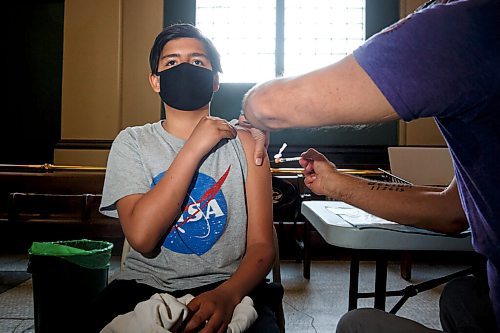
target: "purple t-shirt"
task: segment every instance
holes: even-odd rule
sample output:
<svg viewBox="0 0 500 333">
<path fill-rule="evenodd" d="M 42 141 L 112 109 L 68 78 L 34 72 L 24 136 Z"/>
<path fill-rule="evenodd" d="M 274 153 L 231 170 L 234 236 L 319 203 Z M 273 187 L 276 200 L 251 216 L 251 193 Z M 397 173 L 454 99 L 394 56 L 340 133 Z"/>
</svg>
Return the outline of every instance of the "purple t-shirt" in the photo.
<svg viewBox="0 0 500 333">
<path fill-rule="evenodd" d="M 474 249 L 488 258 L 488 277 L 497 320 L 500 328 L 500 30 L 500 0 L 464 0 L 435 5 L 414 13 L 371 38 L 354 52 L 355 59 L 372 79 L 401 118 L 406 121 L 426 117 L 434 117 L 450 149 L 455 169 L 455 174 L 462 203 L 471 227 Z"/>
</svg>

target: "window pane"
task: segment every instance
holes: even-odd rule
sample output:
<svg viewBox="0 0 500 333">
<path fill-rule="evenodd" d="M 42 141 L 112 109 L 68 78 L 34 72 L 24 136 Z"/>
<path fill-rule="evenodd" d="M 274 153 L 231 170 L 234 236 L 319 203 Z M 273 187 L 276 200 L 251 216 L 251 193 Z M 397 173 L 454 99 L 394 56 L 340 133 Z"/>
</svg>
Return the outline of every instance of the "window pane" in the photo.
<svg viewBox="0 0 500 333">
<path fill-rule="evenodd" d="M 276 0 L 196 0 L 196 25 L 213 41 L 220 53 L 224 73 L 221 77 L 221 82 L 259 82 L 275 77 L 276 19 Z M 312 1 L 284 0 L 285 5 L 284 75 L 289 76 L 299 74 L 333 63 L 351 52 L 363 42 L 365 34 L 365 0 L 316 0 Z"/>
<path fill-rule="evenodd" d="M 313 1 L 291 0 L 285 0 L 285 40 L 284 63 L 284 75 L 289 76 L 304 73 L 327 65 L 339 60 L 351 52 L 364 41 L 365 32 L 364 17 L 365 0 L 317 0 Z"/>
<path fill-rule="evenodd" d="M 273 78 L 275 71 L 275 17 L 275 1 L 267 0 L 196 0 L 196 26 L 208 37 L 213 41 L 221 56 L 221 63 L 224 72 L 221 76 L 221 82 L 256 82 Z"/>
</svg>

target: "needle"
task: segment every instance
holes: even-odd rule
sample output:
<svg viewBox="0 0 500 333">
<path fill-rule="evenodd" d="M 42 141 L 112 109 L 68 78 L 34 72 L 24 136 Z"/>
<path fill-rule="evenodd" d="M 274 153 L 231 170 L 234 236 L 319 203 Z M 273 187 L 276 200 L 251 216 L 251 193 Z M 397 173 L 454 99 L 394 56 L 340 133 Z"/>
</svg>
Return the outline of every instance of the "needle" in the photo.
<svg viewBox="0 0 500 333">
<path fill-rule="evenodd" d="M 286 162 L 297 161 L 301 159 L 302 157 L 300 156 L 296 156 L 298 157 L 282 158 L 275 158 L 275 163 L 281 163 Z"/>
</svg>

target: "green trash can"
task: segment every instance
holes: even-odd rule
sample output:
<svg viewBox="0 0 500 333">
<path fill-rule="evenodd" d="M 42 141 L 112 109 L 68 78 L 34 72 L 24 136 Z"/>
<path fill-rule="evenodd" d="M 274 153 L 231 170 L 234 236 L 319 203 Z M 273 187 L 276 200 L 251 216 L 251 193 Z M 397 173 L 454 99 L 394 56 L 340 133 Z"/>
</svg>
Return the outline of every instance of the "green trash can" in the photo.
<svg viewBox="0 0 500 333">
<path fill-rule="evenodd" d="M 86 316 L 91 303 L 100 291 L 106 287 L 108 280 L 108 272 L 113 244 L 109 242 L 82 239 L 56 242 L 34 242 L 29 251 L 29 257 L 28 272 L 32 274 L 35 333 L 56 332 L 79 332 L 88 320 Z"/>
</svg>

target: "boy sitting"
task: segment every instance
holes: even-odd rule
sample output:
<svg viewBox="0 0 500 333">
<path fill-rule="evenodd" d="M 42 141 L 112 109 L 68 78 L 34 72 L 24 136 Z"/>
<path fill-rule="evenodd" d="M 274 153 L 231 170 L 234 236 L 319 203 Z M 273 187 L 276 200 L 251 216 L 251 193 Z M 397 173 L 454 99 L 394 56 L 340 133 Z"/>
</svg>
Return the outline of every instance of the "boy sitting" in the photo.
<svg viewBox="0 0 500 333">
<path fill-rule="evenodd" d="M 147 300 L 156 293 L 165 293 L 178 297 L 188 294 L 196 296 L 187 306 L 191 315 L 185 323 L 184 331 L 225 332 L 235 307 L 246 295 L 253 295 L 265 286 L 265 278 L 273 264 L 275 253 L 273 241 L 272 194 L 270 170 L 267 156 L 262 166 L 256 166 L 253 160 L 254 141 L 248 132 L 237 130 L 225 120 L 210 116 L 210 100 L 219 87 L 218 74 L 221 70 L 219 55 L 213 44 L 192 25 L 179 24 L 168 27 L 158 35 L 151 50 L 150 59 L 151 72 L 149 80 L 154 91 L 159 93 L 166 111 L 166 119 L 155 123 L 125 129 L 115 139 L 109 155 L 101 208 L 103 214 L 119 218 L 124 233 L 132 249 L 125 260 L 125 268 L 118 276 L 100 295 L 93 309 L 97 332 L 115 317 L 133 310 L 137 303 Z M 276 320 L 268 304 L 260 302 L 260 297 L 254 302 L 259 317 L 249 331 L 256 332 L 278 332 Z"/>
</svg>

